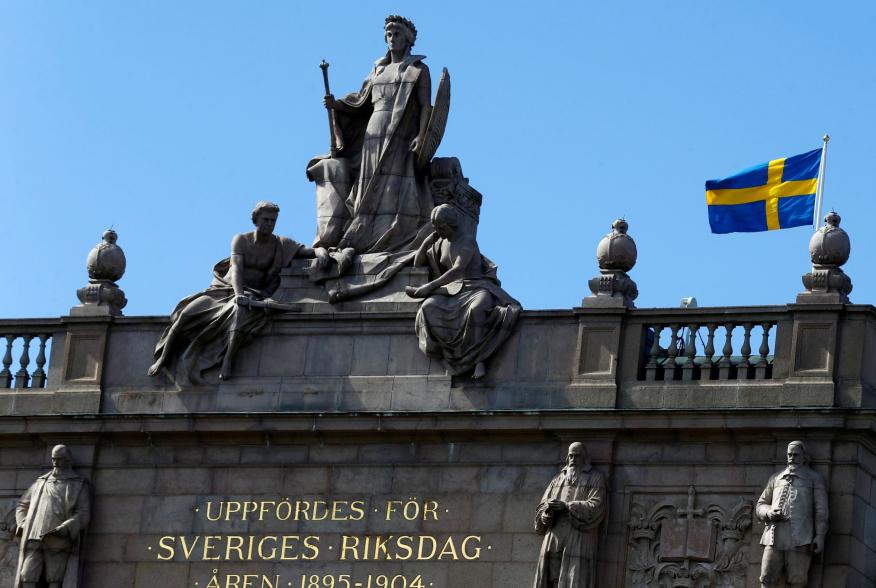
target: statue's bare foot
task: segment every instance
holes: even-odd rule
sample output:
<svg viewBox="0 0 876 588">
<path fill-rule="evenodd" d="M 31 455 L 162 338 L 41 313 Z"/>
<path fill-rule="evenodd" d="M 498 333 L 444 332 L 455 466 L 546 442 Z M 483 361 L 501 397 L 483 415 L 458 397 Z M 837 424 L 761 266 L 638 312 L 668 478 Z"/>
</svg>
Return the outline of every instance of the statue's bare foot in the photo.
<svg viewBox="0 0 876 588">
<path fill-rule="evenodd" d="M 150 367 L 147 371 L 147 376 L 154 376 L 158 374 L 163 365 L 164 361 L 164 357 L 162 356 L 154 363 Z"/>
<path fill-rule="evenodd" d="M 230 363 L 226 359 L 223 363 L 220 371 L 219 378 L 222 381 L 228 381 L 231 377 L 231 367 Z"/>
<path fill-rule="evenodd" d="M 481 379 L 486 376 L 487 371 L 484 362 L 478 362 L 475 367 L 473 372 L 472 379 Z"/>
</svg>

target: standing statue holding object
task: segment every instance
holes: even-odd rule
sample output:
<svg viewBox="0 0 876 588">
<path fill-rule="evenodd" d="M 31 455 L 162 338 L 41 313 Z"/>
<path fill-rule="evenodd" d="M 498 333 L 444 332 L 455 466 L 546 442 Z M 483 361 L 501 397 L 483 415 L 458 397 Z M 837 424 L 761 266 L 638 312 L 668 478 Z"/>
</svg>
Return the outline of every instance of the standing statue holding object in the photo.
<svg viewBox="0 0 876 588">
<path fill-rule="evenodd" d="M 828 503 L 826 482 L 820 474 L 809 466 L 809 457 L 802 441 L 792 441 L 787 448 L 787 467 L 770 478 L 757 503 L 756 510 L 757 517 L 767 524 L 760 544 L 764 546 L 760 580 L 762 587 L 780 586 L 783 578 L 789 588 L 801 588 L 807 585 L 812 554 L 823 552 L 828 526 Z"/>
<path fill-rule="evenodd" d="M 565 468 L 550 482 L 535 513 L 535 532 L 544 536 L 533 586 L 537 588 L 595 588 L 597 584 L 596 576 L 599 529 L 607 514 L 606 485 L 603 475 L 593 468 L 584 445 L 578 441 L 569 445 Z"/>
<path fill-rule="evenodd" d="M 52 471 L 39 477 L 22 496 L 16 510 L 17 534 L 21 539 L 20 554 L 14 587 L 19 588 L 36 588 L 43 577 L 50 588 L 77 588 L 79 580 L 79 567 L 83 536 L 90 519 L 90 486 L 88 480 L 75 472 L 72 467 L 72 456 L 65 445 L 57 445 L 52 449 L 51 458 L 53 467 Z"/>
<path fill-rule="evenodd" d="M 436 108 L 436 116 L 432 117 L 431 78 L 423 56 L 410 53 L 417 37 L 417 29 L 411 21 L 399 15 L 391 15 L 385 20 L 384 37 L 388 49 L 386 55 L 377 61 L 360 91 L 337 100 L 328 92 L 327 63 L 322 64 L 326 92 L 324 104 L 328 110 L 333 152 L 329 155 L 317 157 L 308 164 L 307 175 L 317 186 L 317 210 L 319 230 L 315 245 L 360 253 L 396 252 L 416 248 L 417 236 L 428 220 L 433 205 L 425 172 L 426 165 L 434 154 L 444 129 L 449 101 L 449 80 L 445 73 L 441 81 L 446 82 L 444 108 Z"/>
</svg>

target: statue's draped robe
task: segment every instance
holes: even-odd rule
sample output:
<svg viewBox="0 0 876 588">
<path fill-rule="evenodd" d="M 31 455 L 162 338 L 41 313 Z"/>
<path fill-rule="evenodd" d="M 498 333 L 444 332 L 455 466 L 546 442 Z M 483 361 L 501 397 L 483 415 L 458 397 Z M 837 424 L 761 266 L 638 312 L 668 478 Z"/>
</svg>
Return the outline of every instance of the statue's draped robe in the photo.
<svg viewBox="0 0 876 588">
<path fill-rule="evenodd" d="M 398 65 L 397 76 L 388 55 L 377 61 L 361 90 L 340 100 L 350 111 L 335 111 L 335 118 L 343 143 L 337 158 L 317 157 L 308 164 L 307 175 L 317 186 L 318 236 L 314 246 L 352 248 L 359 254 L 395 252 L 416 249 L 414 242 L 421 228 L 428 223 L 432 202 L 427 182 L 415 168 L 416 155 L 409 147 L 419 131 L 421 107 L 416 98 L 418 85 L 430 84 L 427 66 L 422 61 L 425 56 L 409 56 Z"/>
<path fill-rule="evenodd" d="M 475 240 L 470 238 L 460 243 L 470 261 L 463 278 L 438 289 L 427 297 L 419 309 L 416 317 L 415 326 L 421 350 L 428 355 L 441 358 L 452 376 L 471 371 L 478 362 L 484 361 L 494 353 L 510 335 L 522 310 L 521 305 L 503 290 L 496 276 L 497 266 L 481 255 Z M 432 281 L 452 268 L 452 260 L 442 252 L 443 239 L 439 238 L 426 252 Z"/>
<path fill-rule="evenodd" d="M 171 315 L 171 324 L 163 333 L 156 346 L 154 358 L 160 357 L 168 343 L 173 328 L 176 338 L 171 353 L 175 360 L 169 360 L 164 366 L 179 386 L 186 387 L 194 383 L 203 383 L 202 372 L 221 364 L 228 347 L 228 338 L 232 331 L 236 331 L 242 346 L 258 334 L 269 321 L 269 313 L 262 309 L 240 308 L 235 301 L 236 297 L 230 279 L 230 257 L 216 263 L 213 269 L 213 281 L 208 289 L 189 296 L 180 301 Z M 280 270 L 288 265 L 303 246 L 288 238 L 274 235 L 275 245 L 265 287 L 255 290 L 244 285 L 255 299 L 265 299 L 275 292 L 280 282 Z"/>
<path fill-rule="evenodd" d="M 68 556 L 62 588 L 76 588 L 78 584 L 84 532 L 90 520 L 90 486 L 88 480 L 72 471 L 60 473 L 56 479 L 63 480 L 63 502 L 60 506 L 59 515 L 64 519 L 61 524 L 68 532 L 72 548 Z M 39 477 L 30 487 L 20 499 L 16 512 L 17 524 L 22 530 L 18 564 L 14 584 L 15 588 L 21 588 L 21 574 L 28 537 L 35 531 L 35 516 L 40 510 L 41 501 L 45 500 L 46 485 L 52 475 L 51 471 Z"/>
<path fill-rule="evenodd" d="M 535 514 L 535 531 L 544 536 L 533 588 L 551 588 L 546 553 L 562 551 L 558 588 L 596 588 L 597 551 L 599 539 L 599 528 L 607 512 L 605 480 L 603 476 L 588 464 L 581 469 L 576 483 L 567 479 L 567 467 L 555 477 L 546 490 Z M 557 498 L 568 503 L 568 510 L 554 518 L 553 524 L 548 528 L 542 520 L 542 515 L 547 509 L 548 502 Z"/>
</svg>

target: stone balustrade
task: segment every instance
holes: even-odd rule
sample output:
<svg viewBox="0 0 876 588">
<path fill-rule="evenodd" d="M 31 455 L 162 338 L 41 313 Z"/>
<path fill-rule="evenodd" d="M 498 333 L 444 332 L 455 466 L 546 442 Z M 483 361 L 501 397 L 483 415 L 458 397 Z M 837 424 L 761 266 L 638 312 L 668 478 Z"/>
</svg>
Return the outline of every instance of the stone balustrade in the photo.
<svg viewBox="0 0 876 588">
<path fill-rule="evenodd" d="M 0 343 L 2 356 L 0 374 L 0 388 L 7 389 L 14 388 L 18 390 L 30 388 L 37 389 L 46 387 L 48 375 L 46 367 L 48 355 L 51 349 L 52 334 L 58 327 L 60 320 L 23 319 L 25 320 L 0 320 Z"/>
<path fill-rule="evenodd" d="M 776 328 L 780 320 L 788 317 L 788 311 L 781 309 L 728 315 L 716 313 L 711 309 L 688 309 L 673 320 L 647 323 L 639 379 L 646 381 L 743 380 L 771 380 L 776 350 Z"/>
<path fill-rule="evenodd" d="M 517 330 L 491 361 L 487 377 L 481 382 L 446 375 L 442 365 L 421 355 L 413 329 L 414 313 L 406 311 L 378 313 L 298 313 L 276 317 L 269 329 L 241 352 L 233 379 L 182 390 L 168 380 L 146 376 L 155 342 L 168 321 L 163 317 L 69 317 L 53 320 L 0 320 L 0 343 L 4 344 L 0 387 L 15 389 L 0 393 L 0 414 L 36 414 L 83 411 L 87 407 L 103 412 L 128 413 L 253 410 L 272 412 L 336 410 L 416 411 L 580 409 L 585 408 L 696 408 L 707 404 L 736 409 L 777 406 L 856 407 L 876 406 L 866 354 L 874 352 L 869 341 L 876 341 L 876 309 L 868 305 L 806 303 L 781 306 L 659 309 L 595 308 L 524 312 Z M 14 410 L 2 394 L 19 394 Z"/>
</svg>

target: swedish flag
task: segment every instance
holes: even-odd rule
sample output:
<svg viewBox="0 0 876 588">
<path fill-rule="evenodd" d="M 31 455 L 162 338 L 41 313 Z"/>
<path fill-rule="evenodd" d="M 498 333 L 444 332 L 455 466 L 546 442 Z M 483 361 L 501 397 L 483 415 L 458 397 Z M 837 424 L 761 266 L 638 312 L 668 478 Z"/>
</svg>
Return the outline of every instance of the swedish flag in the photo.
<svg viewBox="0 0 876 588">
<path fill-rule="evenodd" d="M 782 229 L 812 224 L 822 150 L 817 149 L 803 154 L 773 160 L 747 169 L 739 173 L 720 180 L 707 180 L 705 186 L 710 226 L 712 233 L 753 232 Z"/>
</svg>

